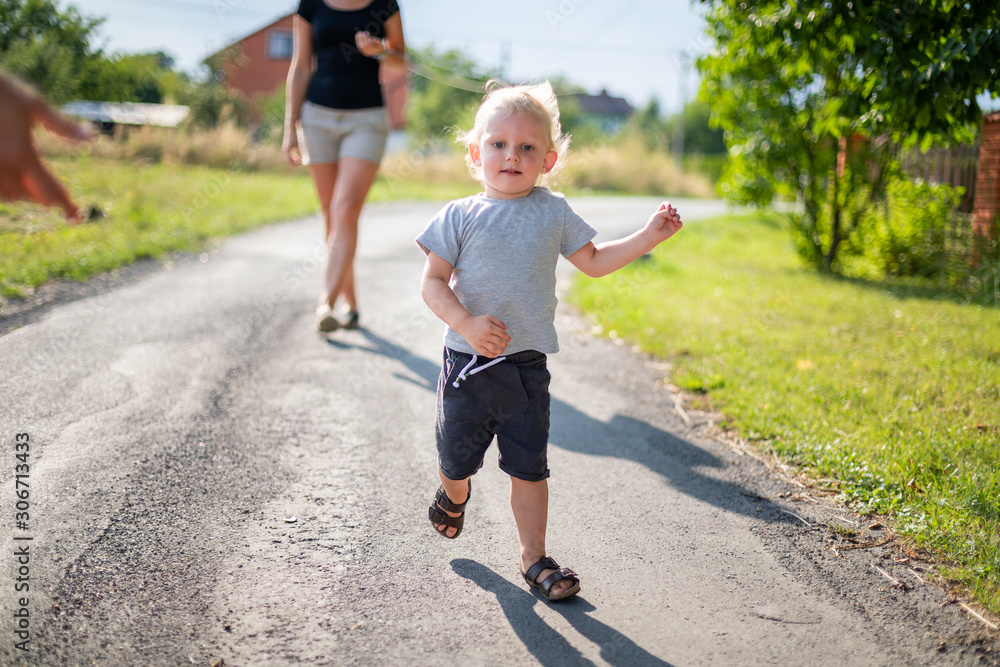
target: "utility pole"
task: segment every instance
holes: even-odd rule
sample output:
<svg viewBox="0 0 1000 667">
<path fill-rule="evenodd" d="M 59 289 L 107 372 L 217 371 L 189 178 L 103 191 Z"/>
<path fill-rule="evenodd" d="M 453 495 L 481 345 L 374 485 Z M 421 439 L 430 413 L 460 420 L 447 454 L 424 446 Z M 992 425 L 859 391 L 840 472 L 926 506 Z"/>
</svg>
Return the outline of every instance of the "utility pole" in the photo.
<svg viewBox="0 0 1000 667">
<path fill-rule="evenodd" d="M 674 129 L 674 135 L 671 147 L 671 151 L 677 164 L 682 166 L 684 154 L 685 122 L 684 110 L 687 100 L 687 90 L 691 58 L 690 54 L 686 51 L 679 51 L 674 54 L 679 66 L 679 85 L 681 106 Z"/>
<path fill-rule="evenodd" d="M 509 39 L 505 39 L 501 41 L 500 48 L 499 74 L 501 79 L 505 82 L 510 83 L 509 76 L 511 56 L 511 44 Z"/>
</svg>

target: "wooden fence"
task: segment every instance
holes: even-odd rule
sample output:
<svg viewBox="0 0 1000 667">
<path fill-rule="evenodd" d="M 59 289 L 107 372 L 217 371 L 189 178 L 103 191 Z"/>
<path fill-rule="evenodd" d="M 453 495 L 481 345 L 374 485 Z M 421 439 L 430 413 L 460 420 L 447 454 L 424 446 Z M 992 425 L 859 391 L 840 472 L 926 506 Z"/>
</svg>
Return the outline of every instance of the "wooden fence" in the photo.
<svg viewBox="0 0 1000 667">
<path fill-rule="evenodd" d="M 953 220 L 954 230 L 969 238 L 978 237 L 995 244 L 998 239 L 998 221 L 1000 217 L 1000 112 L 985 115 L 980 139 L 973 145 L 963 145 L 948 149 L 932 149 L 924 153 L 917 151 L 902 152 L 897 156 L 903 170 L 912 178 L 922 179 L 928 182 L 964 188 L 964 193 Z"/>
<path fill-rule="evenodd" d="M 902 169 L 910 178 L 923 180 L 932 183 L 964 188 L 964 192 L 957 211 L 964 215 L 971 215 L 975 202 L 978 170 L 980 155 L 980 146 L 978 142 L 973 145 L 962 145 L 951 148 L 933 148 L 924 153 L 917 150 L 901 152 L 899 159 Z"/>
</svg>

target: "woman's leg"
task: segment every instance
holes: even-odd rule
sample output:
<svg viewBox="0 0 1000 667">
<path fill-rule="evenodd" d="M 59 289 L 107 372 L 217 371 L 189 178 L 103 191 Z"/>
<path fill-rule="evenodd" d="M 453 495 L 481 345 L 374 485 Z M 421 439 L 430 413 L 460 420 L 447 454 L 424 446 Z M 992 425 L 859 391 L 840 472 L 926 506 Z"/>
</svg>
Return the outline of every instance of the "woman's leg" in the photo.
<svg viewBox="0 0 1000 667">
<path fill-rule="evenodd" d="M 357 310 L 357 305 L 353 271 L 353 264 L 358 238 L 358 223 L 363 206 L 377 173 L 378 165 L 365 160 L 344 157 L 340 160 L 338 173 L 335 179 L 332 201 L 330 207 L 332 219 L 333 235 L 329 242 L 326 278 L 327 304 L 333 309 L 338 296 L 342 294 L 351 310 Z"/>
<path fill-rule="evenodd" d="M 323 214 L 325 230 L 324 239 L 328 250 L 333 236 L 333 215 L 332 204 L 336 180 L 338 172 L 338 163 L 330 163 L 309 166 L 316 187 L 320 202 L 320 207 Z M 357 306 L 354 285 L 353 265 L 342 291 L 349 308 L 353 311 L 357 311 Z"/>
<path fill-rule="evenodd" d="M 328 247 L 332 234 L 332 204 L 334 189 L 338 172 L 338 162 L 323 164 L 312 164 L 308 166 L 316 188 L 325 225 L 325 241 Z"/>
</svg>

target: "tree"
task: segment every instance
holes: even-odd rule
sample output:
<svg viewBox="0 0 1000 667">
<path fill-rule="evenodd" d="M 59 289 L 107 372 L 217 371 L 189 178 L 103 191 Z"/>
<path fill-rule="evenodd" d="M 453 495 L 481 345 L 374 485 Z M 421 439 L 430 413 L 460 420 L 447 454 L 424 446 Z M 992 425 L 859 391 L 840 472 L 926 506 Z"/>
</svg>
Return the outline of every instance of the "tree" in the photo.
<svg viewBox="0 0 1000 667">
<path fill-rule="evenodd" d="M 60 103 L 81 97 L 80 90 L 86 88 L 86 73 L 96 59 L 102 57 L 100 51 L 92 51 L 91 44 L 95 30 L 102 20 L 83 17 L 73 6 L 61 12 L 52 0 L 0 0 L 0 67 L 35 85 L 51 102 Z"/>
<path fill-rule="evenodd" d="M 470 125 L 476 109 L 483 98 L 485 84 L 492 73 L 480 71 L 479 66 L 459 51 L 451 50 L 439 53 L 431 47 L 426 49 L 413 49 L 410 55 L 415 75 L 412 79 L 412 87 L 407 107 L 407 127 L 414 139 L 423 143 L 439 141 L 446 138 L 457 127 L 466 128 Z"/>
<path fill-rule="evenodd" d="M 682 121 L 684 125 L 684 150 L 686 154 L 713 155 L 723 154 L 727 151 L 723 131 L 711 125 L 711 106 L 703 100 L 694 100 L 687 103 L 680 113 L 670 118 L 667 124 L 667 136 L 672 137 L 676 135 L 676 125 Z"/>
<path fill-rule="evenodd" d="M 213 78 L 203 82 L 192 83 L 179 93 L 179 103 L 189 107 L 189 114 L 185 122 L 192 126 L 202 128 L 213 128 L 222 124 L 231 123 L 238 126 L 245 126 L 249 123 L 252 113 L 249 103 L 243 96 Z"/>
<path fill-rule="evenodd" d="M 87 82 L 86 89 L 80 92 L 81 99 L 122 102 L 162 103 L 176 100 L 186 82 L 184 77 L 171 69 L 172 59 L 161 52 L 141 54 L 117 55 L 107 58 L 94 58 L 88 62 L 84 72 L 84 78 Z"/>
<path fill-rule="evenodd" d="M 654 97 L 645 107 L 635 112 L 630 118 L 626 127 L 626 131 L 635 132 L 649 149 L 655 151 L 665 151 L 669 149 L 671 136 L 667 122 L 663 120 L 659 101 Z"/>
<path fill-rule="evenodd" d="M 728 196 L 735 201 L 767 205 L 779 191 L 793 194 L 803 202 L 805 213 L 793 217 L 802 255 L 828 270 L 836 268 L 837 253 L 868 210 L 883 198 L 887 184 L 896 176 L 891 145 L 955 141 L 970 137 L 982 114 L 975 98 L 995 84 L 1000 53 L 1000 7 L 995 2 L 943 0 L 925 3 L 876 0 L 837 2 L 806 0 L 798 2 L 719 0 L 707 14 L 708 32 L 717 44 L 716 50 L 698 62 L 703 78 L 701 97 L 712 105 L 714 121 L 723 128 L 732 158 L 727 173 Z"/>
<path fill-rule="evenodd" d="M 161 52 L 133 55 L 107 55 L 91 45 L 96 37 L 95 32 L 103 20 L 83 16 L 72 6 L 61 12 L 53 0 L 0 0 L 0 67 L 37 87 L 49 100 L 57 104 L 76 99 L 127 102 L 161 102 L 177 93 L 181 86 L 180 76 L 173 71 L 173 59 Z"/>
</svg>

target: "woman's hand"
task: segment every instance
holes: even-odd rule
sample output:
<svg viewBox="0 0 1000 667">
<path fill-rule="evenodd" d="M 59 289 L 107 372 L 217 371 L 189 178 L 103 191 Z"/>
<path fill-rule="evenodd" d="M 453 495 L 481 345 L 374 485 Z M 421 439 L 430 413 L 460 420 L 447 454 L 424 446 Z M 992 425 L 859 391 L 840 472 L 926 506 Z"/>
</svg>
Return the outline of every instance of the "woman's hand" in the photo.
<svg viewBox="0 0 1000 667">
<path fill-rule="evenodd" d="M 386 48 L 382 40 L 365 31 L 359 31 L 355 36 L 357 49 L 367 57 L 373 57 L 386 53 Z"/>
<path fill-rule="evenodd" d="M 295 130 L 286 128 L 282 144 L 282 150 L 286 155 L 289 162 L 292 166 L 298 166 L 302 164 L 302 157 L 298 142 L 297 134 Z"/>
</svg>

